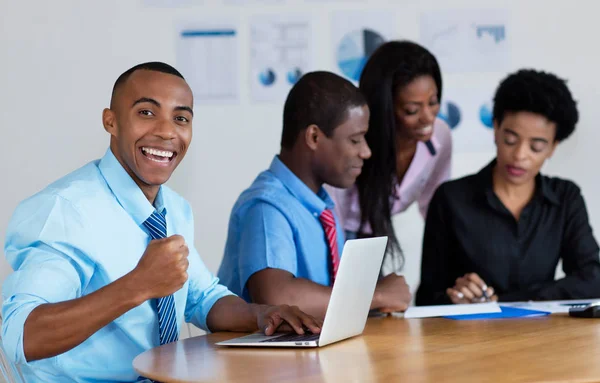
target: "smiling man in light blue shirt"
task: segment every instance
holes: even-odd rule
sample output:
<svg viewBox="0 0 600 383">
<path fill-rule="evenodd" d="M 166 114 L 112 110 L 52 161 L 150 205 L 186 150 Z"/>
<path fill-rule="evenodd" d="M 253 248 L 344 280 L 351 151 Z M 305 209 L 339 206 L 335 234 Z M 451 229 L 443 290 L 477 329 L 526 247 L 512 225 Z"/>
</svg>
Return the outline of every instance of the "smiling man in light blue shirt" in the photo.
<svg viewBox="0 0 600 383">
<path fill-rule="evenodd" d="M 210 331 L 251 331 L 262 329 L 268 334 L 287 326 L 302 334 L 302 325 L 319 333 L 319 323 L 295 307 L 249 305 L 228 290 L 206 268 L 194 247 L 192 212 L 187 202 L 164 184 L 185 155 L 192 136 L 193 100 L 191 90 L 179 72 L 164 63 L 145 63 L 128 70 L 115 83 L 110 108 L 103 112 L 103 125 L 111 136 L 110 148 L 102 159 L 90 163 L 54 183 L 21 203 L 12 217 L 7 232 L 5 254 L 14 271 L 3 285 L 2 327 L 3 345 L 10 359 L 20 365 L 27 381 L 94 382 L 127 382 L 141 379 L 131 366 L 133 358 L 143 351 L 175 340 L 184 320 Z"/>
</svg>

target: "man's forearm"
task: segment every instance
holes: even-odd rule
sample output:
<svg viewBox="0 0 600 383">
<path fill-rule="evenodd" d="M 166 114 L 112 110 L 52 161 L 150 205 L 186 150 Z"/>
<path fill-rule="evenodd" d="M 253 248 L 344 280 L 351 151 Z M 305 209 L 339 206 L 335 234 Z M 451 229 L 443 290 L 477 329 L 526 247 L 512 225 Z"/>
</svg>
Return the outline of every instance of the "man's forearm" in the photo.
<svg viewBox="0 0 600 383">
<path fill-rule="evenodd" d="M 68 301 L 57 303 L 40 305 L 31 312 L 25 322 L 23 340 L 24 353 L 27 361 L 31 361 L 55 356 L 70 350 L 83 342 L 96 332 L 126 312 L 144 302 L 148 298 L 132 294 L 134 282 L 129 274 L 114 282 L 86 296 Z"/>
<path fill-rule="evenodd" d="M 230 331 L 251 332 L 257 330 L 257 316 L 261 305 L 249 304 L 242 299 L 236 296 L 230 295 L 217 300 L 210 310 L 206 320 L 207 327 L 211 332 L 226 331 Z"/>
<path fill-rule="evenodd" d="M 284 281 L 275 283 L 269 288 L 261 288 L 256 291 L 251 293 L 254 303 L 274 305 L 280 305 L 284 304 L 293 306 L 297 306 L 303 311 L 318 318 L 324 318 L 331 295 L 332 287 L 322 285 L 303 278 L 290 278 Z"/>
</svg>

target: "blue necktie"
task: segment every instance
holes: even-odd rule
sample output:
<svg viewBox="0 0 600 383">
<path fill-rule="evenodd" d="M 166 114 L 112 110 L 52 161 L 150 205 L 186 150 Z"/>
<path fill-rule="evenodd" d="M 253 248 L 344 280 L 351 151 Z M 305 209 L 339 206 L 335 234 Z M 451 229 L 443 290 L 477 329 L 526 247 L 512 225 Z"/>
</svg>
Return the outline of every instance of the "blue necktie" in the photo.
<svg viewBox="0 0 600 383">
<path fill-rule="evenodd" d="M 173 294 L 157 299 L 157 306 L 159 326 L 159 333 L 160 345 L 166 344 L 178 340 L 178 335 L 176 317 L 175 306 Z M 154 239 L 158 239 L 165 238 L 167 233 L 165 216 L 161 213 L 155 210 L 152 214 L 143 224 L 148 230 L 153 240 Z"/>
</svg>

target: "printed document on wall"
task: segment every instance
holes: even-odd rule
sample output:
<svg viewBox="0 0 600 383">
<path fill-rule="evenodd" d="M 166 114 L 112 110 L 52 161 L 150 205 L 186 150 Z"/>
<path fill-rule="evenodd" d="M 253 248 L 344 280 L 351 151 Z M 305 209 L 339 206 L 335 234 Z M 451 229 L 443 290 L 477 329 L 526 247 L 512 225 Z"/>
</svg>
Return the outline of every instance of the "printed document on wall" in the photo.
<svg viewBox="0 0 600 383">
<path fill-rule="evenodd" d="M 332 42 L 335 48 L 332 53 L 337 71 L 356 84 L 359 80 L 364 66 L 373 52 L 382 44 L 391 39 L 397 38 L 395 31 L 397 22 L 392 11 L 338 11 L 332 15 Z"/>
<path fill-rule="evenodd" d="M 310 18 L 306 15 L 297 14 L 291 15 L 282 15 L 274 14 L 257 16 L 251 19 L 250 43 L 251 47 L 250 68 L 251 92 L 253 101 L 260 101 L 283 102 L 292 86 L 296 83 L 301 76 L 313 67 L 311 60 L 312 56 L 310 41 L 312 41 L 311 35 Z"/>
<path fill-rule="evenodd" d="M 147 7 L 171 8 L 177 8 L 186 7 L 199 6 L 204 5 L 204 0 L 142 0 L 142 4 Z"/>
<path fill-rule="evenodd" d="M 487 81 L 480 81 L 466 82 L 458 86 L 452 83 L 444 84 L 444 88 L 438 117 L 445 121 L 452 131 L 453 151 L 457 153 L 495 153 L 493 122 L 493 96 L 496 86 Z"/>
<path fill-rule="evenodd" d="M 511 50 L 510 48 L 509 11 L 500 9 L 488 9 L 484 10 L 453 10 L 433 11 L 422 13 L 420 21 L 420 42 L 435 55 L 444 72 L 506 72 L 510 67 Z"/>
<path fill-rule="evenodd" d="M 239 100 L 238 66 L 238 34 L 236 25 L 232 22 L 206 22 L 204 23 L 191 23 L 185 24 L 178 30 L 177 53 L 177 67 L 182 73 L 192 88 L 195 103 L 231 103 Z"/>
<path fill-rule="evenodd" d="M 237 5 L 245 6 L 259 4 L 264 4 L 268 5 L 273 4 L 280 4 L 285 2 L 285 0 L 224 0 L 225 5 L 226 4 Z"/>
</svg>

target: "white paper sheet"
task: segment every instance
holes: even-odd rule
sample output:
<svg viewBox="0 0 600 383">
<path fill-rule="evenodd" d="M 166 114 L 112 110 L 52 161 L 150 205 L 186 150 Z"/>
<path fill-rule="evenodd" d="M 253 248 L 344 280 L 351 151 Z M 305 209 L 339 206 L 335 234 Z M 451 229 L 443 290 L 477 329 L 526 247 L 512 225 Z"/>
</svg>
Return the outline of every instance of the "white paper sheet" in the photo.
<svg viewBox="0 0 600 383">
<path fill-rule="evenodd" d="M 186 7 L 199 6 L 204 5 L 204 0 L 142 0 L 142 4 L 147 7 L 171 8 L 179 8 Z"/>
<path fill-rule="evenodd" d="M 199 103 L 230 103 L 239 99 L 238 67 L 238 37 L 237 29 L 233 22 L 223 23 L 219 22 L 199 23 L 185 24 L 179 29 L 177 45 L 177 67 L 182 73 L 191 87 L 194 95 L 194 102 Z"/>
<path fill-rule="evenodd" d="M 495 302 L 490 302 L 490 303 L 464 304 L 431 306 L 426 306 L 410 307 L 404 314 L 404 318 L 420 318 L 437 317 L 453 315 L 477 314 L 501 312 L 499 305 Z"/>
<path fill-rule="evenodd" d="M 420 38 L 421 43 L 433 52 L 445 72 L 506 72 L 510 67 L 511 51 L 510 47 L 509 20 L 509 11 L 501 9 L 484 9 L 480 10 L 446 10 L 425 12 L 421 15 Z"/>
<path fill-rule="evenodd" d="M 507 306 L 519 308 L 535 310 L 546 311 L 553 313 L 568 313 L 570 308 L 575 306 L 597 302 L 600 300 L 596 299 L 588 300 L 584 299 L 579 300 L 573 300 L 551 301 L 542 301 L 520 302 L 512 302 L 502 303 L 502 305 Z"/>
<path fill-rule="evenodd" d="M 493 96 L 497 85 L 486 81 L 472 84 L 467 87 L 460 87 L 449 85 L 444 87 L 440 109 L 438 116 L 447 122 L 452 131 L 453 149 L 455 153 L 495 153 L 494 135 L 492 118 L 493 104 Z"/>
<path fill-rule="evenodd" d="M 267 101 L 283 103 L 289 91 L 302 75 L 306 73 L 313 66 L 311 62 L 312 54 L 310 47 L 311 37 L 310 18 L 306 15 L 295 14 L 291 15 L 284 15 L 275 14 L 271 15 L 254 16 L 251 20 L 251 27 L 250 42 L 251 46 L 250 69 L 251 94 L 254 101 Z"/>
<path fill-rule="evenodd" d="M 223 0 L 225 4 L 237 5 L 246 6 L 258 4 L 279 4 L 284 3 L 285 0 Z"/>
</svg>

